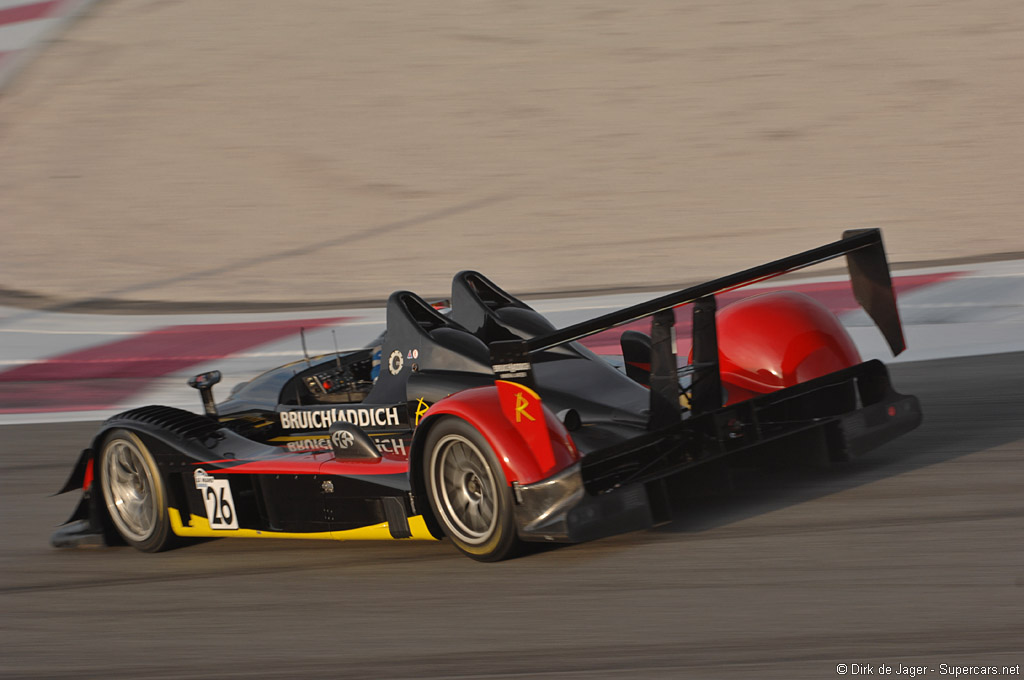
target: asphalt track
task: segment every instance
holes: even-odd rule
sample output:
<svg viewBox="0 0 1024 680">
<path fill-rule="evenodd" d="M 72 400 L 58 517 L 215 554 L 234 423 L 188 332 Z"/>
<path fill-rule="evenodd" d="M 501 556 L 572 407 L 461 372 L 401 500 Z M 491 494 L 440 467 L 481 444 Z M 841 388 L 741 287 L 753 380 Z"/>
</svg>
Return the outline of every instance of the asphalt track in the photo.
<svg viewBox="0 0 1024 680">
<path fill-rule="evenodd" d="M 837 664 L 880 664 L 929 666 L 925 677 L 945 677 L 940 666 L 1013 666 L 1024 662 L 1024 352 L 896 365 L 891 368 L 898 388 L 921 397 L 927 421 L 914 433 L 842 469 L 789 469 L 736 475 L 732 490 L 679 500 L 674 523 L 654 530 L 542 553 L 496 565 L 475 564 L 444 543 L 349 544 L 221 539 L 153 556 L 123 548 L 58 551 L 47 546 L 49 532 L 73 508 L 73 496 L 50 497 L 96 423 L 3 427 L 0 463 L 3 580 L 0 586 L 0 677 L 393 678 L 837 678 Z"/>
</svg>

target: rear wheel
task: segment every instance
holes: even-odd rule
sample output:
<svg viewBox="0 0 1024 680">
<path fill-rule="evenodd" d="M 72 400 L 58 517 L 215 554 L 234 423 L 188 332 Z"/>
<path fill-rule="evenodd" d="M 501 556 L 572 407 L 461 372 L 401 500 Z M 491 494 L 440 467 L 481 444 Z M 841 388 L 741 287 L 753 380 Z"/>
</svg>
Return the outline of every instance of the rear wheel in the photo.
<svg viewBox="0 0 1024 680">
<path fill-rule="evenodd" d="M 521 552 L 523 545 L 516 532 L 511 491 L 493 450 L 479 432 L 468 423 L 458 418 L 446 417 L 430 431 L 426 443 L 425 472 L 427 490 L 431 506 L 445 533 L 462 553 L 481 561 L 497 561 L 511 557 Z"/>
<path fill-rule="evenodd" d="M 128 430 L 118 429 L 109 433 L 104 442 L 99 457 L 100 484 L 108 514 L 118 533 L 129 545 L 146 552 L 157 552 L 171 547 L 175 538 L 170 528 L 166 492 L 162 477 L 153 457 L 139 437 Z"/>
</svg>

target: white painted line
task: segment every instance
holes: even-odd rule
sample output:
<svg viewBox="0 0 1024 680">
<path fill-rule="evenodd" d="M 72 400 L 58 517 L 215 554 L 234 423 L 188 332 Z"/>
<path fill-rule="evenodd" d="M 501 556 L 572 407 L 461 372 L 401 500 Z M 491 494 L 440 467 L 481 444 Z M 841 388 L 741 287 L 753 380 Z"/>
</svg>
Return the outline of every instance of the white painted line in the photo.
<svg viewBox="0 0 1024 680">
<path fill-rule="evenodd" d="M 972 268 L 956 267 L 942 269 L 964 273 L 958 277 L 902 293 L 899 302 L 909 349 L 894 359 L 881 335 L 861 309 L 840 316 L 865 359 L 878 358 L 889 364 L 1024 350 L 1024 261 L 989 263 Z M 17 367 L 95 343 L 98 336 L 129 336 L 166 326 L 310 318 L 346 317 L 351 320 L 335 325 L 339 347 L 365 347 L 384 326 L 384 309 L 362 309 L 288 313 L 213 314 L 129 317 L 115 315 L 41 314 L 14 322 L 17 328 L 0 328 L 0 332 L 8 332 L 1 366 Z M 287 337 L 223 358 L 204 362 L 154 380 L 147 388 L 116 408 L 99 411 L 0 414 L 0 424 L 59 422 L 103 419 L 134 406 L 158 403 L 200 412 L 199 396 L 184 384 L 187 377 L 209 370 L 220 369 L 225 378 L 215 393 L 221 399 L 235 386 L 281 364 L 303 359 L 298 337 Z M 656 291 L 603 296 L 529 301 L 531 305 L 546 315 L 555 326 L 562 326 L 657 296 Z M 310 357 L 334 352 L 330 325 L 306 333 Z M 793 285 L 847 280 L 847 276 L 837 275 L 817 279 L 797 279 Z M 935 268 L 896 272 L 895 276 L 937 273 Z M 775 280 L 764 285 L 775 286 L 785 282 Z"/>
<path fill-rule="evenodd" d="M 32 328 L 4 329 L 0 328 L 0 333 L 43 335 L 62 335 L 66 336 L 77 335 L 104 336 L 133 336 L 138 335 L 140 331 L 80 330 L 73 330 L 69 329 L 61 330 L 34 329 Z"/>
<path fill-rule="evenodd" d="M 0 51 L 11 52 L 21 50 L 31 46 L 38 40 L 39 36 L 55 28 L 61 20 L 60 18 L 43 18 L 9 24 L 0 25 Z"/>
<path fill-rule="evenodd" d="M 16 78 L 18 74 L 43 50 L 46 44 L 68 28 L 98 0 L 66 0 L 56 7 L 58 15 L 7 24 L 0 27 L 0 52 L 3 56 L 0 60 L 0 92 Z M 29 0 L 14 2 L 5 1 L 1 9 L 10 9 L 37 4 Z"/>
<path fill-rule="evenodd" d="M 248 352 L 237 353 L 225 358 L 198 355 L 194 357 L 175 355 L 174 359 L 193 359 L 228 362 L 241 359 L 286 358 L 298 360 L 303 358 L 301 350 L 287 350 L 285 351 Z M 110 359 L 69 360 L 53 359 L 46 360 L 48 364 L 58 365 L 62 363 L 74 364 L 91 363 L 119 363 L 146 362 L 167 359 L 163 356 L 137 357 Z M 0 366 L 14 366 L 27 365 L 39 363 L 37 359 L 23 359 L 21 360 L 0 360 Z M 308 350 L 310 357 L 335 354 L 335 350 L 331 348 L 310 348 Z M 366 348 L 360 347 L 358 348 L 339 348 L 338 353 L 343 354 Z M 190 370 L 189 375 L 200 372 Z"/>
<path fill-rule="evenodd" d="M 16 7 L 22 7 L 37 4 L 36 0 L 0 0 L 0 10 L 8 9 Z"/>
</svg>

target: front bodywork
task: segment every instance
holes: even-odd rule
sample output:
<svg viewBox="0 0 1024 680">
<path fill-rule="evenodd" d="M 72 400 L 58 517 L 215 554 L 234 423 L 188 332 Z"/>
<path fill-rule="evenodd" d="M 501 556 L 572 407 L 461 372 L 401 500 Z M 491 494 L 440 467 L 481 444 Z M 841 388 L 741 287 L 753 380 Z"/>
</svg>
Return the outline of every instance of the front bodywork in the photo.
<svg viewBox="0 0 1024 680">
<path fill-rule="evenodd" d="M 156 460 L 167 489 L 170 520 L 173 533 L 185 537 L 222 537 L 229 536 L 349 540 L 395 538 L 433 539 L 420 514 L 412 506 L 408 481 L 407 431 L 382 427 L 372 435 L 380 456 L 347 458 L 334 456 L 326 439 L 313 433 L 273 436 L 265 443 L 235 432 L 230 420 L 225 423 L 177 409 L 153 405 L 125 412 L 108 420 L 90 448 L 85 450 L 63 490 L 85 488 L 82 500 L 67 529 L 58 532 L 54 542 L 64 544 L 94 540 L 91 535 L 111 535 L 104 516 L 103 498 L 89 470 L 107 432 L 127 428 L 137 435 Z"/>
</svg>

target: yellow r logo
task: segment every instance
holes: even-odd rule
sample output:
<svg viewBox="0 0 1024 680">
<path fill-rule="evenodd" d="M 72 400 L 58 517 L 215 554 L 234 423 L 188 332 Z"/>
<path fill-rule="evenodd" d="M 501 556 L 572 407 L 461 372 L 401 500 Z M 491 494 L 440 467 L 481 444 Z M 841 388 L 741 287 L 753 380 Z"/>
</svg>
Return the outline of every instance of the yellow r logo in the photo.
<svg viewBox="0 0 1024 680">
<path fill-rule="evenodd" d="M 426 403 L 424 399 L 420 398 L 419 397 L 415 413 L 415 417 L 414 426 L 418 426 L 419 422 L 421 418 L 426 412 L 430 406 Z"/>
<path fill-rule="evenodd" d="M 517 423 L 522 421 L 522 417 L 524 416 L 531 421 L 535 421 L 535 418 L 528 413 L 526 409 L 531 403 L 524 397 L 522 391 L 516 394 L 516 421 Z"/>
</svg>

